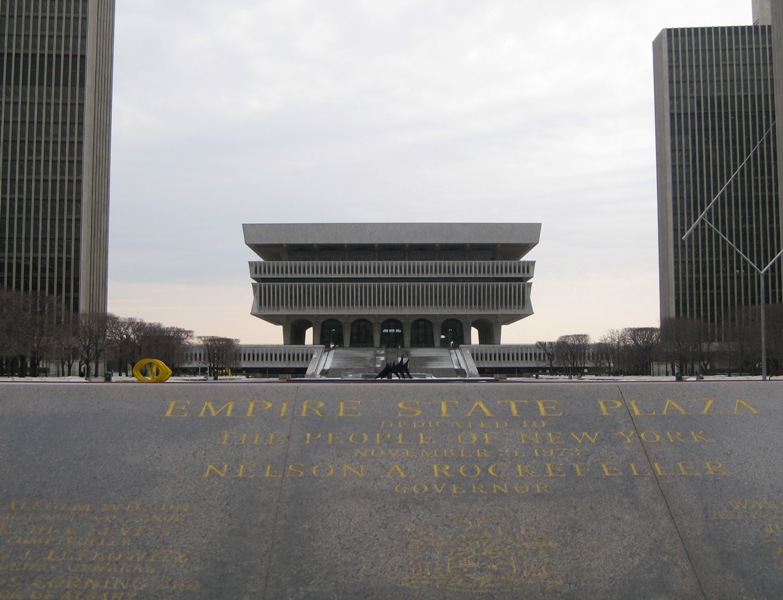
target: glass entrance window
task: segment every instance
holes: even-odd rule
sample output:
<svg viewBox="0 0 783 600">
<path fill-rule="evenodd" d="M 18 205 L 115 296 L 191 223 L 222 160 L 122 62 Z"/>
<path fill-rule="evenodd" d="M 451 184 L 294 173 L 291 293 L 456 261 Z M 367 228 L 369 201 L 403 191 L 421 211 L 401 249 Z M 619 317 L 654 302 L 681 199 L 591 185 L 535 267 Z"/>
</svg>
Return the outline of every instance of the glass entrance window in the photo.
<svg viewBox="0 0 783 600">
<path fill-rule="evenodd" d="M 453 348 L 462 345 L 464 341 L 463 327 L 461 321 L 454 319 L 448 319 L 442 323 L 441 327 L 440 342 L 440 347 Z"/>
<path fill-rule="evenodd" d="M 355 321 L 351 324 L 350 341 L 350 347 L 374 347 L 373 330 L 373 325 L 368 319 L 360 319 Z"/>
<path fill-rule="evenodd" d="M 322 323 L 320 339 L 320 344 L 328 348 L 343 346 L 343 330 L 342 323 L 334 319 L 330 319 Z"/>
<path fill-rule="evenodd" d="M 411 326 L 411 334 L 410 347 L 433 347 L 434 343 L 433 332 L 433 325 L 428 319 L 416 319 Z"/>
<path fill-rule="evenodd" d="M 404 346 L 404 342 L 402 324 L 398 319 L 388 319 L 383 322 L 381 326 L 380 347 L 391 348 L 400 347 Z"/>
</svg>

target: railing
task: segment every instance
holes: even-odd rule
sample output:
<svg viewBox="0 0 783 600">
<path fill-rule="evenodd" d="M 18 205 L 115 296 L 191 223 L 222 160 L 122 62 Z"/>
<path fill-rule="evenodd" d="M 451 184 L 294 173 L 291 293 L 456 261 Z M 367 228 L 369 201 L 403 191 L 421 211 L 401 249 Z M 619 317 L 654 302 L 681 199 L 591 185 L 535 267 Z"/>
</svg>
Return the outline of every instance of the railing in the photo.
<svg viewBox="0 0 783 600">
<path fill-rule="evenodd" d="M 463 350 L 468 348 L 477 367 L 497 367 L 508 366 L 512 367 L 525 366 L 541 366 L 546 364 L 546 355 L 533 344 L 505 344 L 501 345 L 476 345 L 462 346 Z"/>
<path fill-rule="evenodd" d="M 297 346 L 291 345 L 241 345 L 239 352 L 235 359 L 235 366 L 244 368 L 261 365 L 267 367 L 277 367 L 306 368 L 316 352 L 320 351 L 321 346 L 301 345 Z M 187 352 L 182 366 L 186 368 L 194 368 L 207 365 L 203 348 L 196 346 Z"/>
<path fill-rule="evenodd" d="M 322 346 L 310 345 L 286 346 L 282 345 L 241 345 L 234 367 L 239 369 L 268 368 L 293 369 L 306 369 L 310 364 L 312 357 L 323 350 Z M 495 368 L 514 367 L 518 368 L 535 367 L 545 367 L 547 363 L 545 355 L 533 344 L 476 345 L 461 345 L 462 352 L 468 351 L 477 368 Z M 193 347 L 187 354 L 184 362 L 181 366 L 188 369 L 204 368 L 203 348 Z"/>
<path fill-rule="evenodd" d="M 254 299 L 253 314 L 260 316 L 272 314 L 322 314 L 327 312 L 338 313 L 363 314 L 376 311 L 410 314 L 437 311 L 454 312 L 532 314 L 532 309 L 528 301 L 531 283 L 484 282 L 366 282 L 303 283 L 262 282 L 254 284 Z"/>
<path fill-rule="evenodd" d="M 478 367 L 528 366 L 541 366 L 548 365 L 548 360 L 546 354 L 538 348 L 536 344 L 524 344 L 518 345 L 508 344 L 500 345 L 479 345 L 461 346 L 469 349 Z M 585 352 L 585 367 L 597 367 L 595 347 L 591 346 Z M 558 361 L 558 365 L 562 367 L 562 363 Z"/>
<path fill-rule="evenodd" d="M 494 278 L 499 277 L 532 278 L 536 262 L 532 261 L 258 261 L 249 263 L 251 278 L 258 280 L 264 278 L 286 278 L 297 279 L 320 278 L 351 278 L 362 279 L 385 278 Z"/>
</svg>

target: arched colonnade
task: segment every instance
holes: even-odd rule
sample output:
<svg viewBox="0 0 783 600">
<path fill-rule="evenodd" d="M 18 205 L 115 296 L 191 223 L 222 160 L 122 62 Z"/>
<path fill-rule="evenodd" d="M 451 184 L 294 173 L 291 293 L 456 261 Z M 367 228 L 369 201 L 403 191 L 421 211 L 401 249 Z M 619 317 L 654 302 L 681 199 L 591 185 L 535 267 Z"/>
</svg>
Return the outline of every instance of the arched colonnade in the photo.
<svg viewBox="0 0 783 600">
<path fill-rule="evenodd" d="M 304 345 L 307 333 L 312 327 L 312 343 L 328 347 L 385 348 L 409 347 L 413 348 L 456 347 L 461 345 L 476 343 L 472 338 L 472 328 L 478 332 L 478 344 L 500 344 L 501 325 L 486 319 L 477 319 L 472 321 L 468 319 L 448 318 L 436 320 L 426 318 L 404 319 L 390 317 L 382 319 L 373 319 L 361 318 L 344 320 L 331 318 L 321 321 L 313 321 L 303 318 L 296 319 L 284 324 L 284 343 L 288 345 Z"/>
</svg>

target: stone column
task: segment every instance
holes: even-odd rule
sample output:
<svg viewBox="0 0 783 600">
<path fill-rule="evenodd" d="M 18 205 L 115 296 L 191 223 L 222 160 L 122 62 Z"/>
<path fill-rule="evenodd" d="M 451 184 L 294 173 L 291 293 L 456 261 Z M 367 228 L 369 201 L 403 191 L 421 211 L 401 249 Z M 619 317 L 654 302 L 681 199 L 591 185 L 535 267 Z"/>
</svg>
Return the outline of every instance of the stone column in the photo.
<svg viewBox="0 0 783 600">
<path fill-rule="evenodd" d="M 493 336 L 495 344 L 501 344 L 501 337 L 502 325 L 496 321 L 493 325 Z"/>
<path fill-rule="evenodd" d="M 378 317 L 372 320 L 373 328 L 373 343 L 376 348 L 380 347 L 381 329 L 381 321 Z"/>
<path fill-rule="evenodd" d="M 284 345 L 292 345 L 292 328 L 290 322 L 287 321 L 283 323 L 283 335 L 284 339 L 283 341 Z"/>
<path fill-rule="evenodd" d="M 343 347 L 350 348 L 351 328 L 352 321 L 348 320 L 341 321 L 343 328 Z"/>
<path fill-rule="evenodd" d="M 313 321 L 312 330 L 313 328 L 313 345 L 320 345 L 320 341 L 322 325 L 322 321 Z"/>
<path fill-rule="evenodd" d="M 471 321 L 467 319 L 461 319 L 463 330 L 464 345 L 472 345 L 472 336 Z"/>
</svg>

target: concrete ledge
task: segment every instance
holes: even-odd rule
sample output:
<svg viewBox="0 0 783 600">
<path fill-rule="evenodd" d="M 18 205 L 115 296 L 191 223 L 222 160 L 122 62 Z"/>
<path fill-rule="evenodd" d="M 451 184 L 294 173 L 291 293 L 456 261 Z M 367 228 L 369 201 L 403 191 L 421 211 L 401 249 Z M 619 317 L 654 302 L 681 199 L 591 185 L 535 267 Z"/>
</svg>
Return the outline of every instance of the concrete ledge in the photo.
<svg viewBox="0 0 783 600">
<path fill-rule="evenodd" d="M 137 598 L 249 598 L 550 599 L 694 599 L 777 598 L 782 587 L 783 510 L 776 457 L 783 455 L 783 407 L 780 382 L 670 383 L 441 383 L 403 382 L 322 384 L 297 380 L 259 385 L 212 382 L 196 384 L 0 384 L 0 552 L 0 590 L 25 598 L 44 589 L 60 598 L 75 585 L 132 585 Z"/>
</svg>

